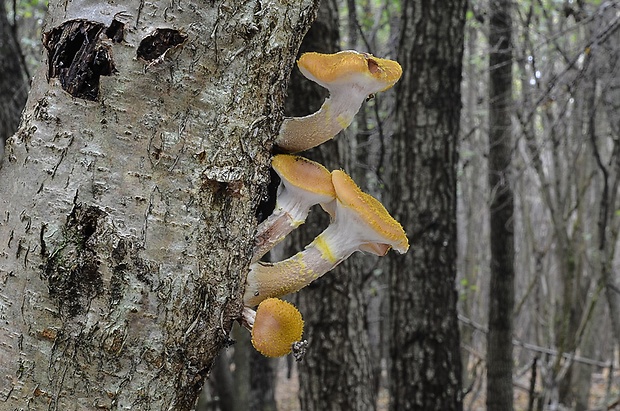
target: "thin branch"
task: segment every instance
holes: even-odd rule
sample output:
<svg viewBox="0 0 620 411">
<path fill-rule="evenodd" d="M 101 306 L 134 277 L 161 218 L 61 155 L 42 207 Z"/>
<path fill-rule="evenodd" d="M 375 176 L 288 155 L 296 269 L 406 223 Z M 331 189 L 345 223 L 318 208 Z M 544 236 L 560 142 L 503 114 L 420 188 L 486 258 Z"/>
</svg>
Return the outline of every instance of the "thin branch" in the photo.
<svg viewBox="0 0 620 411">
<path fill-rule="evenodd" d="M 611 364 L 611 361 L 604 362 L 576 355 L 574 353 L 560 352 L 556 350 L 521 341 L 515 338 L 513 338 L 512 342 L 514 346 L 518 346 L 531 351 L 542 353 L 555 356 L 560 356 L 571 361 L 605 368 L 609 368 Z M 458 316 L 459 321 L 470 326 L 476 330 L 486 334 L 488 333 L 488 329 L 484 326 L 460 314 Z"/>
</svg>

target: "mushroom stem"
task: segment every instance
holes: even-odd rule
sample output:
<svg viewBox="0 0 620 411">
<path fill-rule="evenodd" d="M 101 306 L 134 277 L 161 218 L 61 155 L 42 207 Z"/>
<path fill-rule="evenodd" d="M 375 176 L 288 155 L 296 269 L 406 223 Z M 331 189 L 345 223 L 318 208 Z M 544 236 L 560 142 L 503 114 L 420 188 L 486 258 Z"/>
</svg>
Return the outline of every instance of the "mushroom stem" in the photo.
<svg viewBox="0 0 620 411">
<path fill-rule="evenodd" d="M 251 261 L 253 263 L 258 261 L 277 244 L 283 240 L 293 229 L 300 225 L 288 212 L 280 209 L 276 211 L 258 226 L 253 251 L 253 255 Z"/>
<path fill-rule="evenodd" d="M 281 148 L 292 153 L 303 151 L 321 144 L 335 136 L 350 125 L 361 106 L 368 96 L 366 93 L 360 93 L 353 90 L 346 92 L 332 92 L 317 112 L 304 117 L 284 118 L 276 144 Z"/>
<path fill-rule="evenodd" d="M 305 222 L 308 215 L 311 204 L 288 201 L 284 206 L 280 201 L 271 215 L 257 227 L 257 233 L 255 239 L 255 245 L 253 250 L 252 263 L 256 262 L 260 259 L 276 245 L 282 241 L 286 236 L 296 228 Z"/>
<path fill-rule="evenodd" d="M 244 306 L 241 319 L 241 325 L 243 326 L 250 331 L 252 330 L 255 321 L 256 315 L 256 311 L 250 307 Z"/>
<path fill-rule="evenodd" d="M 248 306 L 255 306 L 265 299 L 271 297 L 278 297 L 298 291 L 331 270 L 355 251 L 355 247 L 338 248 L 337 244 L 341 242 L 337 238 L 339 229 L 336 224 L 332 224 L 318 236 L 302 251 L 285 260 L 275 263 L 268 263 L 258 262 L 250 266 L 244 298 L 244 304 Z"/>
</svg>

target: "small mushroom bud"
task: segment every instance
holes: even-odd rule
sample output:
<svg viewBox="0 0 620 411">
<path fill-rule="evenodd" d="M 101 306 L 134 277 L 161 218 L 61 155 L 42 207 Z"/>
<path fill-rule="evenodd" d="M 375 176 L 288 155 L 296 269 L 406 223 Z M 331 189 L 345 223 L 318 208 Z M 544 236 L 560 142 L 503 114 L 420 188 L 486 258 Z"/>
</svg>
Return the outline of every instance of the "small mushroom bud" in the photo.
<svg viewBox="0 0 620 411">
<path fill-rule="evenodd" d="M 320 164 L 298 156 L 281 154 L 273 157 L 272 162 L 272 167 L 282 180 L 278 188 L 275 208 L 271 216 L 258 225 L 252 262 L 256 262 L 294 229 L 305 222 L 310 208 L 318 203 L 328 210 L 336 195 L 332 184 L 331 173 Z"/>
<path fill-rule="evenodd" d="M 349 126 L 364 101 L 370 96 L 390 88 L 398 81 L 402 74 L 402 68 L 397 62 L 386 59 L 377 58 L 367 53 L 361 53 L 353 50 L 339 52 L 334 54 L 306 53 L 302 55 L 297 64 L 300 70 L 305 77 L 328 89 L 331 94 L 318 111 L 308 116 L 288 118 L 284 120 L 275 144 L 287 152 L 299 152 L 319 145 L 332 138 L 343 129 Z"/>
<path fill-rule="evenodd" d="M 268 298 L 261 302 L 255 312 L 249 307 L 244 307 L 243 319 L 246 325 L 251 329 L 252 337 L 252 343 L 255 349 L 265 356 L 270 357 L 280 357 L 289 354 L 292 350 L 293 344 L 301 340 L 304 323 L 300 313 L 295 306 L 285 301 L 275 298 Z"/>
<path fill-rule="evenodd" d="M 302 251 L 287 259 L 276 263 L 266 263 L 260 262 L 252 264 L 246 282 L 244 301 L 245 306 L 253 306 L 270 297 L 277 297 L 298 291 L 333 268 L 356 251 L 363 251 L 383 256 L 392 248 L 401 253 L 405 253 L 409 247 L 408 240 L 402 226 L 392 217 L 378 200 L 362 191 L 344 171 L 337 170 L 332 173 L 332 180 L 337 197 L 334 219 L 331 224 Z"/>
</svg>

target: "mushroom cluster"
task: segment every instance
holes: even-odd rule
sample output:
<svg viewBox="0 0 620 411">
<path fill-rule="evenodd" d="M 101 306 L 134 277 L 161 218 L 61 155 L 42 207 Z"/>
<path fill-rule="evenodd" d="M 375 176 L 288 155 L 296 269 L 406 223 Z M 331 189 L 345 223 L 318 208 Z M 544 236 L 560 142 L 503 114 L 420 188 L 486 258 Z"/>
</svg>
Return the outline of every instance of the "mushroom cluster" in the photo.
<svg viewBox="0 0 620 411">
<path fill-rule="evenodd" d="M 303 330 L 303 321 L 299 312 L 293 305 L 277 298 L 298 291 L 331 270 L 355 252 L 360 251 L 382 256 L 392 249 L 404 254 L 409 248 L 408 239 L 401 225 L 394 219 L 377 199 L 362 191 L 352 179 L 342 170 L 329 171 L 318 163 L 293 154 L 280 154 L 273 157 L 271 165 L 280 178 L 275 208 L 272 215 L 258 225 L 254 248 L 244 294 L 244 309 L 241 321 L 252 333 L 252 345 L 265 356 L 274 357 L 286 355 L 299 346 Z M 285 119 L 275 143 L 283 151 L 291 153 L 307 150 L 332 138 L 340 131 L 349 126 L 364 101 L 375 93 L 392 87 L 401 76 L 402 70 L 397 62 L 354 51 L 343 51 L 333 54 L 305 53 L 297 63 L 304 76 L 330 90 L 330 95 L 316 113 L 303 117 Z M 285 260 L 273 263 L 263 262 L 259 260 L 293 230 L 305 222 L 311 207 L 319 204 L 330 216 L 330 225 L 300 252 Z"/>
<path fill-rule="evenodd" d="M 392 248 L 401 253 L 406 252 L 409 246 L 407 237 L 401 225 L 392 217 L 378 200 L 361 190 L 343 170 L 336 170 L 331 173 L 330 184 L 335 196 L 331 201 L 323 204 L 323 208 L 330 213 L 331 219 L 329 226 L 310 243 L 304 250 L 285 260 L 276 263 L 256 262 L 252 263 L 247 277 L 244 298 L 244 304 L 251 307 L 268 298 L 283 296 L 300 290 L 335 267 L 356 251 L 364 251 L 380 256 L 384 255 Z M 284 189 L 278 191 L 277 204 L 295 204 L 285 210 L 277 206 L 272 216 L 285 216 L 288 221 L 292 220 L 289 213 L 297 209 L 296 204 L 303 204 L 305 209 L 304 220 L 310 203 L 316 200 L 315 194 L 300 189 L 292 193 Z M 297 156 L 282 154 L 274 157 L 273 163 L 282 161 L 302 163 L 308 160 Z M 263 245 L 276 243 L 262 239 L 255 249 L 260 249 L 263 254 L 271 247 Z M 269 218 L 259 225 L 258 232 L 270 231 L 265 226 L 273 226 Z M 280 188 L 290 185 L 290 180 L 283 179 Z M 276 235 L 278 240 L 285 229 L 278 229 Z M 281 201 L 281 195 L 285 195 L 288 201 Z M 286 230 L 294 225 L 288 224 Z"/>
</svg>

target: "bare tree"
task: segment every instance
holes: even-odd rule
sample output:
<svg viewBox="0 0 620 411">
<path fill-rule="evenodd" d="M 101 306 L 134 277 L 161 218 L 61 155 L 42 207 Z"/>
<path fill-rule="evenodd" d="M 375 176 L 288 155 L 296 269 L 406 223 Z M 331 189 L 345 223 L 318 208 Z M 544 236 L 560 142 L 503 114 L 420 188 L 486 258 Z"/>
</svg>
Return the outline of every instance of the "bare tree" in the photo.
<svg viewBox="0 0 620 411">
<path fill-rule="evenodd" d="M 613 328 L 614 339 L 620 343 L 620 295 L 617 284 L 619 280 L 613 276 L 613 266 L 620 229 L 620 220 L 616 218 L 620 209 L 620 80 L 618 74 L 620 67 L 620 50 L 618 46 L 620 38 L 620 19 L 617 14 L 619 6 L 602 9 L 600 15 L 602 24 L 592 25 L 591 36 L 596 40 L 602 36 L 604 41 L 595 41 L 601 47 L 591 56 L 593 68 L 590 79 L 592 83 L 590 110 L 587 114 L 587 134 L 596 166 L 602 182 L 601 191 L 598 200 L 598 234 L 597 243 L 598 253 L 596 261 L 605 290 Z M 598 87 L 601 93 L 596 93 Z M 600 110 L 601 105 L 605 110 Z"/>
<path fill-rule="evenodd" d="M 519 195 L 524 206 L 523 221 L 527 229 L 527 241 L 523 248 L 533 249 L 533 269 L 530 284 L 544 291 L 535 291 L 546 298 L 532 317 L 545 318 L 551 326 L 545 327 L 538 321 L 531 327 L 541 343 L 554 345 L 560 353 L 579 353 L 587 357 L 594 356 L 600 343 L 596 343 L 592 320 L 595 312 L 602 312 L 597 306 L 600 289 L 597 279 L 601 254 L 596 252 L 594 239 L 597 235 L 594 198 L 600 198 L 603 185 L 597 177 L 596 166 L 588 140 L 595 136 L 607 146 L 609 139 L 599 136 L 599 131 L 583 132 L 589 129 L 591 114 L 599 111 L 597 78 L 604 79 L 595 70 L 596 64 L 593 57 L 615 31 L 613 19 L 602 19 L 605 4 L 586 11 L 582 2 L 559 10 L 546 7 L 540 15 L 537 2 L 532 2 L 521 15 L 523 27 L 541 26 L 543 38 L 537 37 L 530 28 L 523 28 L 523 58 L 517 58 L 521 78 L 523 103 L 518 115 L 525 143 L 520 153 L 524 158 L 526 187 L 537 187 L 539 199 L 530 202 L 531 191 L 526 190 Z M 590 384 L 591 366 L 577 364 L 564 354 L 559 354 L 539 363 L 543 368 L 544 396 L 552 403 L 560 403 L 581 409 L 587 407 Z M 575 41 L 585 50 L 596 44 L 594 53 L 574 53 Z M 556 34 L 568 31 L 575 32 L 572 41 Z M 529 291 L 520 299 L 519 308 L 531 297 Z M 605 264 L 613 264 L 613 256 L 606 255 Z M 604 117 L 599 117 L 602 128 L 606 128 Z M 549 282 L 555 286 L 549 289 L 545 286 Z M 606 53 L 612 60 L 614 53 Z"/>
<path fill-rule="evenodd" d="M 486 402 L 488 410 L 513 410 L 513 390 L 512 386 L 513 358 L 512 354 L 514 294 L 514 232 L 513 227 L 514 215 L 514 199 L 512 187 L 511 162 L 513 148 L 512 137 L 512 37 L 511 0 L 490 0 L 489 41 L 491 49 L 489 60 L 489 186 L 492 191 L 490 206 L 490 237 L 491 253 L 488 320 L 489 326 L 487 338 L 487 393 Z"/>
<path fill-rule="evenodd" d="M 444 1 L 409 1 L 402 2 L 402 26 L 397 59 L 403 67 L 403 77 L 397 85 L 396 110 L 396 129 L 391 160 L 393 170 L 390 181 L 386 182 L 392 195 L 390 209 L 409 235 L 412 248 L 403 256 L 392 256 L 390 266 L 391 341 L 390 346 L 390 407 L 394 410 L 462 410 L 460 346 L 456 309 L 457 297 L 455 290 L 456 268 L 456 185 L 457 143 L 461 95 L 460 91 L 466 2 L 458 0 Z"/>
</svg>

